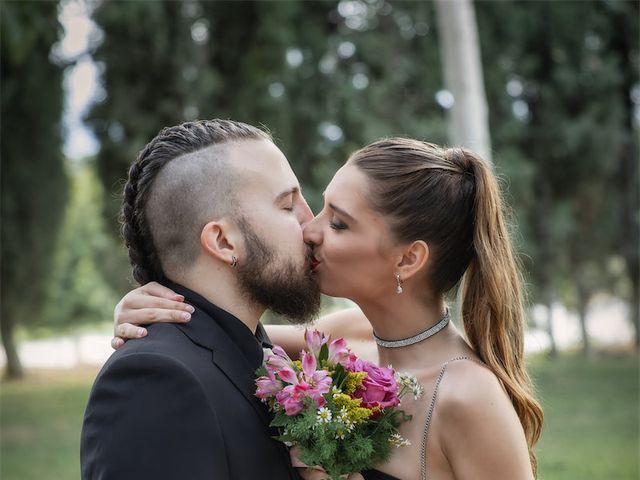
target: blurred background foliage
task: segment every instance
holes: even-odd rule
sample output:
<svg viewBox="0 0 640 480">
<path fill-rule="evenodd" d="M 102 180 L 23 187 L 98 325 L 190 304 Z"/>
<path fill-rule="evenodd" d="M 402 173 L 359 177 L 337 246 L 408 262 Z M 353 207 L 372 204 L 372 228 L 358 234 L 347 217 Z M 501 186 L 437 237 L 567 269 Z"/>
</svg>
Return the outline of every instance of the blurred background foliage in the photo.
<svg viewBox="0 0 640 480">
<path fill-rule="evenodd" d="M 454 99 L 444 83 L 435 7 L 432 1 L 347 0 L 307 1 L 82 1 L 95 24 L 86 53 L 100 71 L 100 86 L 84 119 L 101 147 L 92 158 L 64 158 L 64 77 L 80 59 L 60 56 L 59 44 L 64 33 L 59 22 L 60 9 L 75 0 L 54 1 L 5 1 L 0 4 L 1 82 L 1 331 L 9 378 L 23 375 L 14 338 L 19 337 L 78 331 L 81 326 L 110 320 L 114 303 L 131 285 L 126 256 L 118 236 L 119 193 L 128 167 L 142 147 L 163 127 L 198 118 L 232 118 L 268 128 L 294 168 L 312 208 L 319 209 L 322 189 L 353 150 L 381 136 L 402 135 L 447 144 L 447 115 Z M 639 3 L 631 0 L 594 0 L 590 1 L 478 1 L 475 6 L 492 144 L 492 157 L 514 215 L 514 229 L 530 291 L 530 302 L 547 311 L 544 325 L 550 337 L 550 355 L 558 354 L 552 331 L 554 305 L 561 304 L 578 315 L 582 331 L 582 352 L 590 356 L 597 348 L 597 338 L 589 333 L 586 322 L 592 298 L 603 293 L 626 301 L 628 321 L 635 333 L 632 348 L 640 347 L 639 171 L 638 130 L 640 122 Z M 560 373 L 541 366 L 541 378 L 557 379 Z M 637 384 L 627 398 L 637 403 Z"/>
</svg>

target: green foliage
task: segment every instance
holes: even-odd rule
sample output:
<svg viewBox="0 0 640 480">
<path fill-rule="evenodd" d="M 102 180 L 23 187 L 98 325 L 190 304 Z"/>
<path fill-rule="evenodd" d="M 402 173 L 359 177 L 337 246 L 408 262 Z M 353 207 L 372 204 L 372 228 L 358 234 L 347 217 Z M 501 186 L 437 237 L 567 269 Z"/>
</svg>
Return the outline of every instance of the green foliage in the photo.
<svg viewBox="0 0 640 480">
<path fill-rule="evenodd" d="M 356 2 L 212 2 L 194 0 L 187 2 L 102 2 L 94 18 L 105 35 L 94 55 L 103 67 L 106 99 L 94 107 L 88 119 L 102 145 L 97 164 L 105 190 L 105 215 L 115 235 L 118 190 L 136 153 L 163 127 L 193 118 L 228 117 L 268 127 L 293 166 L 315 211 L 322 205 L 321 193 L 335 171 L 353 150 L 378 137 L 399 134 L 447 144 L 443 111 L 434 98 L 442 83 L 434 9 L 431 2 L 396 1 Z M 535 303 L 556 300 L 579 305 L 577 282 L 587 297 L 597 290 L 612 290 L 622 275 L 630 278 L 633 292 L 640 276 L 637 259 L 638 219 L 637 127 L 631 123 L 634 107 L 629 94 L 638 79 L 637 1 L 599 1 L 585 2 L 476 2 L 496 171 L 508 180 L 508 199 L 514 208 L 516 233 Z M 617 249 L 628 267 L 603 276 Z"/>
<path fill-rule="evenodd" d="M 97 163 L 99 174 L 105 186 L 105 215 L 115 236 L 118 232 L 117 215 L 120 204 L 115 193 L 120 194 L 120 184 L 137 153 L 162 127 L 179 123 L 187 116 L 185 110 L 188 106 L 204 103 L 204 98 L 195 96 L 201 90 L 208 91 L 214 84 L 206 74 L 199 74 L 203 69 L 195 46 L 190 37 L 188 24 L 182 21 L 182 4 L 178 2 L 109 2 L 101 5 L 95 12 L 94 20 L 104 32 L 104 41 L 94 54 L 94 59 L 105 67 L 103 81 L 107 96 L 102 102 L 95 105 L 88 119 L 101 145 Z"/>
<path fill-rule="evenodd" d="M 101 214 L 101 207 L 103 199 L 101 185 L 98 181 L 91 164 L 87 164 L 71 167 L 71 196 L 67 209 L 60 238 L 60 246 L 57 251 L 51 281 L 49 286 L 47 307 L 42 322 L 48 326 L 59 329 L 74 327 L 83 323 L 99 322 L 111 318 L 113 306 L 118 301 L 118 297 L 105 279 L 104 274 L 108 269 L 106 264 L 118 264 L 120 271 L 127 271 L 122 248 L 116 247 L 112 236 L 107 234 L 104 227 L 104 218 Z"/>
<path fill-rule="evenodd" d="M 397 2 L 391 16 L 388 3 L 368 4 L 362 17 L 363 27 L 349 28 L 337 10 L 338 2 L 216 2 L 194 1 L 182 4 L 173 2 L 124 2 L 104 4 L 95 13 L 95 20 L 104 32 L 105 41 L 97 49 L 94 57 L 105 65 L 104 82 L 108 99 L 95 107 L 88 118 L 102 144 L 98 165 L 108 198 L 107 216 L 112 221 L 118 206 L 112 195 L 138 150 L 162 127 L 193 118 L 227 117 L 268 127 L 292 164 L 313 207 L 320 207 L 321 193 L 335 171 L 353 150 L 382 135 L 402 134 L 444 141 L 442 115 L 432 99 L 440 84 L 437 47 L 432 26 L 432 7 L 424 2 Z"/>
<path fill-rule="evenodd" d="M 638 2 L 542 2 L 521 2 L 481 2 L 476 4 L 480 32 L 487 92 L 489 99 L 493 140 L 498 168 L 507 174 L 512 185 L 510 198 L 516 208 L 525 253 L 525 265 L 530 275 L 535 301 L 543 301 L 544 291 L 555 290 L 563 302 L 584 303 L 596 290 L 611 290 L 611 277 L 603 274 L 615 250 L 614 243 L 622 220 L 610 212 L 632 208 L 616 199 L 619 171 L 628 153 L 627 140 L 633 133 L 630 103 L 631 83 L 624 80 L 630 75 L 637 79 L 637 43 L 626 52 L 616 47 L 620 34 L 627 41 L 638 36 Z M 568 281 L 574 286 L 562 294 L 561 285 Z"/>
<path fill-rule="evenodd" d="M 57 234 L 60 226 L 67 195 L 67 182 L 61 150 L 61 122 L 63 101 L 62 84 L 62 66 L 51 61 L 51 48 L 58 38 L 57 2 L 3 2 L 0 6 L 1 64 L 1 98 L 2 120 L 0 127 L 1 185 L 1 294 L 2 298 L 0 318 L 3 339 L 9 360 L 8 374 L 20 376 L 20 368 L 11 345 L 13 326 L 19 322 L 27 323 L 38 319 L 51 269 Z"/>
<path fill-rule="evenodd" d="M 283 441 L 290 441 L 299 446 L 300 461 L 308 465 L 321 465 L 334 480 L 345 474 L 361 471 L 388 460 L 393 450 L 389 440 L 397 431 L 398 426 L 408 418 L 399 411 L 387 411 L 376 418 L 356 425 L 352 431 L 347 432 L 344 425 L 338 421 L 318 422 L 317 410 L 312 400 L 307 399 L 307 408 L 295 417 L 288 417 L 280 410 L 270 425 L 284 428 L 284 433 L 279 439 Z M 334 412 L 338 410 L 329 397 L 326 408 Z M 345 438 L 338 438 L 343 434 Z"/>
</svg>

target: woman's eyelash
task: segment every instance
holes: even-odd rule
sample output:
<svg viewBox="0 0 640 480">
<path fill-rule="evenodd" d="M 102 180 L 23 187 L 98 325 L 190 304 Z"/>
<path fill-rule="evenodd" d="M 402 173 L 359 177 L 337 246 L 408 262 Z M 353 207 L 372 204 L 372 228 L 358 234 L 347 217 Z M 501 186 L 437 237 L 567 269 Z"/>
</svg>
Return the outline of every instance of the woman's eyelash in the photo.
<svg viewBox="0 0 640 480">
<path fill-rule="evenodd" d="M 347 228 L 347 225 L 339 221 L 330 221 L 330 227 L 335 230 L 343 230 Z"/>
</svg>

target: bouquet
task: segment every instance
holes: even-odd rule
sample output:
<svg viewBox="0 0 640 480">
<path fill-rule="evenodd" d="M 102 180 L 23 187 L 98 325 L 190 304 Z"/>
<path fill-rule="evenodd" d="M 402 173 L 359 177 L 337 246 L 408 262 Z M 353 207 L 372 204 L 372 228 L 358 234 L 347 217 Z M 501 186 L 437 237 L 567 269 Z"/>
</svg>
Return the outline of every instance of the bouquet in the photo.
<svg viewBox="0 0 640 480">
<path fill-rule="evenodd" d="M 279 345 L 266 351 L 264 364 L 258 371 L 256 396 L 262 399 L 274 414 L 271 426 L 278 428 L 281 434 L 276 438 L 290 446 L 298 446 L 300 460 L 308 465 L 322 467 L 333 480 L 350 473 L 362 471 L 388 459 L 393 448 L 409 445 L 408 441 L 399 435 L 398 426 L 412 418 L 399 408 L 402 397 L 411 391 L 416 399 L 422 394 L 422 388 L 413 375 L 395 373 L 391 367 L 380 367 L 372 362 L 358 359 L 350 350 L 343 338 L 332 340 L 320 332 L 306 330 L 305 335 L 306 348 L 301 352 L 300 360 L 293 361 Z"/>
</svg>

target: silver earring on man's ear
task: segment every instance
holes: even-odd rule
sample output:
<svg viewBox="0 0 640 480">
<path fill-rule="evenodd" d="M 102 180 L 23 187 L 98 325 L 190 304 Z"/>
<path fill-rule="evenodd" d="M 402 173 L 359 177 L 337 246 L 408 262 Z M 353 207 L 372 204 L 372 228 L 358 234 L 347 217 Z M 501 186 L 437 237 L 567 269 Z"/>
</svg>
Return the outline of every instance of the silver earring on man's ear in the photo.
<svg viewBox="0 0 640 480">
<path fill-rule="evenodd" d="M 232 256 L 232 260 L 231 265 L 232 268 L 237 266 L 238 262 L 238 260 L 236 256 Z"/>
<path fill-rule="evenodd" d="M 396 293 L 399 294 L 403 293 L 402 281 L 399 273 L 397 273 L 395 274 L 397 283 Z"/>
</svg>

